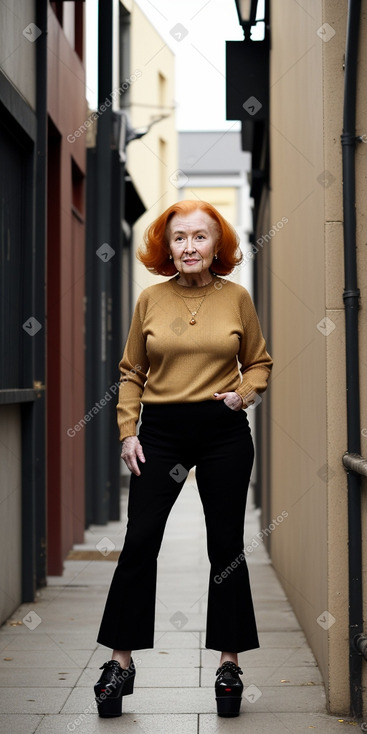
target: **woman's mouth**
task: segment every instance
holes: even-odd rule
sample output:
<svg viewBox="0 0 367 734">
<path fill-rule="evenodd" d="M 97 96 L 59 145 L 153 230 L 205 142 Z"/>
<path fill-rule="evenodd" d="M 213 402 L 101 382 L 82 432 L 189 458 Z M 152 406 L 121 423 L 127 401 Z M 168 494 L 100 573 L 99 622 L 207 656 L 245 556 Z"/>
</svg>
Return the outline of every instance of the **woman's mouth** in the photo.
<svg viewBox="0 0 367 734">
<path fill-rule="evenodd" d="M 186 264 L 189 265 L 197 264 L 196 263 L 200 261 L 197 259 L 189 259 L 182 261 Z"/>
</svg>

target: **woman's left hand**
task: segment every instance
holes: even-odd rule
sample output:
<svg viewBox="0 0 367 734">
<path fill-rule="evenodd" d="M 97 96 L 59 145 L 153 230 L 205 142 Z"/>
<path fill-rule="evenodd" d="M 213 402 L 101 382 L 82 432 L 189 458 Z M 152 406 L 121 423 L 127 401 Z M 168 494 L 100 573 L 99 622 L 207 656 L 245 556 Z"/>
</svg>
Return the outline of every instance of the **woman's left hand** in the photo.
<svg viewBox="0 0 367 734">
<path fill-rule="evenodd" d="M 238 411 L 243 408 L 243 402 L 241 397 L 238 393 L 234 392 L 226 392 L 224 393 L 215 393 L 214 398 L 219 401 L 220 400 L 224 400 L 224 402 L 229 408 L 233 410 Z"/>
</svg>

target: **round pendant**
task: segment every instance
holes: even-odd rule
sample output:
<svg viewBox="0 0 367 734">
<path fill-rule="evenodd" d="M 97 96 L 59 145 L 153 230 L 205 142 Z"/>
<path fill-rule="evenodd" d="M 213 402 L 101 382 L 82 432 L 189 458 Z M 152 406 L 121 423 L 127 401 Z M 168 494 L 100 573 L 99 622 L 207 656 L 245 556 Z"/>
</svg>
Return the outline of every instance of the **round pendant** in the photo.
<svg viewBox="0 0 367 734">
<path fill-rule="evenodd" d="M 195 325 L 196 324 L 196 320 L 193 318 L 192 318 L 189 323 L 192 325 Z"/>
</svg>

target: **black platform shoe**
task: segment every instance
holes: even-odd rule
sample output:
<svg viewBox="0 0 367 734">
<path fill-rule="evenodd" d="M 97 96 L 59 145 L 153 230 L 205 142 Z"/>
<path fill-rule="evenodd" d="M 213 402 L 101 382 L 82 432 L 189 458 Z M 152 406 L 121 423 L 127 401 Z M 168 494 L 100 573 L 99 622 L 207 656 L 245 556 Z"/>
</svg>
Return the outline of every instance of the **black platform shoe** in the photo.
<svg viewBox="0 0 367 734">
<path fill-rule="evenodd" d="M 215 684 L 215 689 L 218 715 L 224 717 L 234 717 L 239 715 L 243 688 L 243 684 L 239 677 L 243 672 L 239 666 L 230 661 L 225 661 L 216 672 L 217 678 Z"/>
<path fill-rule="evenodd" d="M 125 669 L 121 667 L 117 660 L 111 660 L 103 664 L 100 669 L 104 670 L 94 688 L 98 711 L 100 717 L 116 717 L 121 716 L 122 710 L 122 697 L 133 693 L 135 673 L 136 669 L 132 658 L 131 657 L 129 667 Z"/>
</svg>

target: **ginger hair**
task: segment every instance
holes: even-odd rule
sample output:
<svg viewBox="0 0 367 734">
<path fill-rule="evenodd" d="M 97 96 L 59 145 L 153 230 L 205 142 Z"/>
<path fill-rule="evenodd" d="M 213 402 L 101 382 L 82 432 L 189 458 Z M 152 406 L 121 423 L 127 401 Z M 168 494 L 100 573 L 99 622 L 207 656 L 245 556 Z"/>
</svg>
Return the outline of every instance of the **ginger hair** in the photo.
<svg viewBox="0 0 367 734">
<path fill-rule="evenodd" d="M 218 275 L 227 275 L 242 261 L 243 256 L 239 248 L 239 238 L 235 230 L 217 210 L 214 206 L 206 202 L 198 200 L 185 200 L 173 204 L 160 215 L 146 230 L 144 234 L 144 245 L 138 248 L 137 257 L 152 273 L 167 276 L 174 276 L 177 271 L 173 261 L 169 258 L 168 235 L 169 224 L 173 216 L 177 214 L 186 216 L 197 210 L 204 212 L 217 224 L 218 238 L 217 259 L 214 260 L 210 269 Z"/>
</svg>

